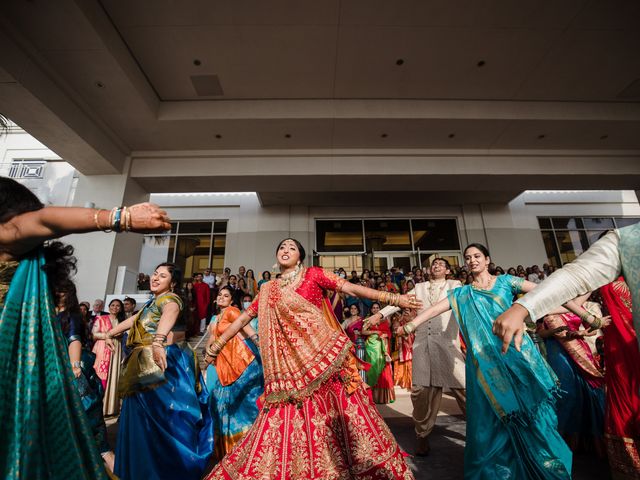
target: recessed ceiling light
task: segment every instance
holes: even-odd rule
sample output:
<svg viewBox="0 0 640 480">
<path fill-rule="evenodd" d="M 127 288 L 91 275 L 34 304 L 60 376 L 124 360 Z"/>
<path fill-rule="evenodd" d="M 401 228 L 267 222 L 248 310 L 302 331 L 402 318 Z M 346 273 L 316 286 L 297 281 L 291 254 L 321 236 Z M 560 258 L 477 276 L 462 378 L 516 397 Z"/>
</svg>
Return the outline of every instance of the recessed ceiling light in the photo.
<svg viewBox="0 0 640 480">
<path fill-rule="evenodd" d="M 599 137 L 601 138 L 599 139 L 603 140 L 608 139 L 609 135 L 608 137 L 608 134 L 605 134 Z"/>
<path fill-rule="evenodd" d="M 291 134 L 288 134 L 288 133 L 283 136 L 286 138 L 291 138 Z"/>
<path fill-rule="evenodd" d="M 481 67 L 485 66 L 486 62 L 483 60 L 481 60 L 477 62 L 477 66 L 480 67 Z"/>
<path fill-rule="evenodd" d="M 217 139 L 221 139 L 222 137 L 222 135 L 220 134 L 216 134 L 215 137 Z"/>
<path fill-rule="evenodd" d="M 537 136 L 538 140 L 541 140 L 545 138 L 546 136 L 545 134 L 541 134 Z"/>
<path fill-rule="evenodd" d="M 455 133 L 451 133 L 448 135 L 448 139 L 449 138 L 451 139 L 455 137 Z"/>
<path fill-rule="evenodd" d="M 404 59 L 400 58 L 396 60 L 396 65 L 398 66 L 402 66 L 404 63 L 405 62 Z"/>
<path fill-rule="evenodd" d="M 105 88 L 105 85 L 100 81 L 96 81 L 95 84 L 96 87 L 99 88 Z"/>
<path fill-rule="evenodd" d="M 381 136 L 381 138 L 387 138 L 388 136 L 388 134 L 387 133 L 383 133 L 379 136 Z"/>
<path fill-rule="evenodd" d="M 195 66 L 199 66 L 201 65 L 201 61 L 199 59 L 195 59 L 194 58 L 193 63 Z"/>
</svg>

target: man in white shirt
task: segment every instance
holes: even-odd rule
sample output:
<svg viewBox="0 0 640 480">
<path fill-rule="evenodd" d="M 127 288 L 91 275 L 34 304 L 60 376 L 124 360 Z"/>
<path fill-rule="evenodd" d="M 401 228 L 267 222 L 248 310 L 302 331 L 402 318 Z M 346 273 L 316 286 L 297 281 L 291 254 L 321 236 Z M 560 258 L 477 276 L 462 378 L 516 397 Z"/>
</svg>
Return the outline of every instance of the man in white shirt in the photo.
<svg viewBox="0 0 640 480">
<path fill-rule="evenodd" d="M 416 436 L 416 455 L 423 456 L 428 455 L 430 448 L 428 437 L 435 425 L 444 390 L 451 391 L 463 413 L 466 411 L 465 374 L 465 358 L 461 351 L 459 337 L 459 327 L 449 311 L 416 328 L 413 349 L 412 378 L 412 390 L 411 395 Z M 460 287 L 461 283 L 456 280 L 447 280 L 446 276 L 450 273 L 450 264 L 444 259 L 438 258 L 433 261 L 430 268 L 430 281 L 418 283 L 408 295 L 414 295 L 423 302 L 423 310 L 446 298 L 448 291 Z M 381 310 L 379 314 L 382 318 L 387 317 L 400 310 L 398 307 L 388 306 Z"/>
<path fill-rule="evenodd" d="M 538 265 L 533 265 L 532 268 L 532 273 L 527 276 L 527 280 L 534 283 L 538 284 L 542 282 L 545 278 L 544 273 L 541 277 L 541 272 Z"/>
</svg>

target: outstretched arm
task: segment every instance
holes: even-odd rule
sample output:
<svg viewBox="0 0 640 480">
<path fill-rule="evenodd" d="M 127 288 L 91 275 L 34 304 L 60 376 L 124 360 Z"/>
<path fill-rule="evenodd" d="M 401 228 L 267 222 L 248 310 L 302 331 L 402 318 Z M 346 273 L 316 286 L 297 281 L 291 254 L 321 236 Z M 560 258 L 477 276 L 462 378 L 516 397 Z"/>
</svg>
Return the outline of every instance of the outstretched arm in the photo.
<svg viewBox="0 0 640 480">
<path fill-rule="evenodd" d="M 341 292 L 345 294 L 361 298 L 365 298 L 377 301 L 380 301 L 380 295 L 387 292 L 381 292 L 377 290 L 348 282 L 344 282 L 341 288 Z M 402 308 L 409 308 L 416 309 L 422 307 L 422 302 L 408 295 L 399 295 L 398 306 Z"/>
<path fill-rule="evenodd" d="M 210 337 L 205 348 L 205 362 L 209 363 L 214 363 L 218 355 L 226 343 L 232 338 L 244 327 L 251 321 L 252 317 L 245 311 L 240 314 L 224 331 L 217 339 L 212 337 Z"/>
<path fill-rule="evenodd" d="M 406 335 L 409 331 L 413 331 L 420 325 L 439 315 L 443 314 L 451 309 L 449 299 L 445 298 L 426 309 L 418 315 L 410 322 L 403 326 L 397 328 L 396 333 L 398 335 Z"/>
<path fill-rule="evenodd" d="M 45 207 L 40 210 L 29 212 L 16 216 L 4 223 L 0 224 L 0 249 L 17 256 L 26 253 L 39 245 L 46 240 L 57 238 L 71 233 L 83 233 L 108 229 L 111 225 L 109 223 L 111 211 L 107 210 L 99 210 L 88 208 L 64 207 Z M 127 209 L 131 216 L 131 231 L 140 233 L 165 231 L 171 228 L 166 212 L 156 205 L 148 203 L 144 203 L 131 206 Z"/>
</svg>

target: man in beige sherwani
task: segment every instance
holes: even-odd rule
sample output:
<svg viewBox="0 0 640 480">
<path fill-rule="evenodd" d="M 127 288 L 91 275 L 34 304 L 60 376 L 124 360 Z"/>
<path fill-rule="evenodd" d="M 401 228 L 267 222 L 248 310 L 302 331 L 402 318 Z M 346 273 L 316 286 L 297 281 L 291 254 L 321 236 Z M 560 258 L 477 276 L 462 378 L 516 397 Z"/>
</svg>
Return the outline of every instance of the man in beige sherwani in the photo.
<svg viewBox="0 0 640 480">
<path fill-rule="evenodd" d="M 465 359 L 460 347 L 459 328 L 450 311 L 427 321 L 416 329 L 413 350 L 412 390 L 411 395 L 416 436 L 416 445 L 415 454 L 419 456 L 427 456 L 430 450 L 428 437 L 435 425 L 442 398 L 443 390 L 451 391 L 464 415 L 466 411 L 465 376 Z M 447 291 L 460 287 L 461 283 L 456 280 L 447 280 L 446 276 L 450 273 L 450 264 L 444 259 L 437 258 L 433 261 L 430 270 L 430 281 L 416 284 L 415 289 L 408 293 L 415 296 L 423 302 L 423 310 L 447 297 Z M 378 313 L 384 318 L 398 311 L 397 307 L 387 306 Z"/>
</svg>

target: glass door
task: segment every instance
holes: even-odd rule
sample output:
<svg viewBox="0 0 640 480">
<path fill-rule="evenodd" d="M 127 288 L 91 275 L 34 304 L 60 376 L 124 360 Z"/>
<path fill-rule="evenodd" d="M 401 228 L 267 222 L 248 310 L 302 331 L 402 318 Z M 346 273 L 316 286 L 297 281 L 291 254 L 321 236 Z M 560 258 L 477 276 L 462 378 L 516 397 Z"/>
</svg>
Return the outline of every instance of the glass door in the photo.
<svg viewBox="0 0 640 480">
<path fill-rule="evenodd" d="M 415 256 L 410 252 L 374 252 L 374 271 L 381 273 L 387 270 L 389 270 L 393 267 L 398 268 L 402 268 L 405 273 L 411 271 L 412 268 L 415 262 L 414 260 Z"/>
</svg>

